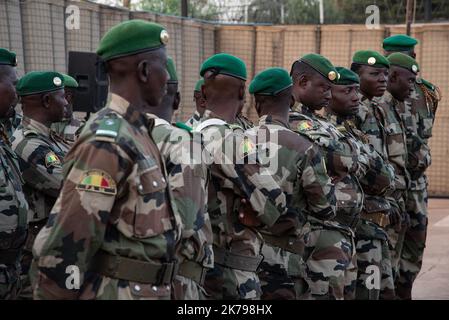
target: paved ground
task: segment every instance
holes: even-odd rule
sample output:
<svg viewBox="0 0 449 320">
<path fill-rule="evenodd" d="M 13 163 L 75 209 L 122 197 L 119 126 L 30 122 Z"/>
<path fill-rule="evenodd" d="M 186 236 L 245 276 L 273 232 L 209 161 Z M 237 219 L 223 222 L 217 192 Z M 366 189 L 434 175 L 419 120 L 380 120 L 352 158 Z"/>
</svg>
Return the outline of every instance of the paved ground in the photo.
<svg viewBox="0 0 449 320">
<path fill-rule="evenodd" d="M 445 199 L 429 199 L 429 225 L 427 243 L 422 269 L 415 283 L 413 294 L 413 299 L 449 299 L 449 200 Z"/>
</svg>

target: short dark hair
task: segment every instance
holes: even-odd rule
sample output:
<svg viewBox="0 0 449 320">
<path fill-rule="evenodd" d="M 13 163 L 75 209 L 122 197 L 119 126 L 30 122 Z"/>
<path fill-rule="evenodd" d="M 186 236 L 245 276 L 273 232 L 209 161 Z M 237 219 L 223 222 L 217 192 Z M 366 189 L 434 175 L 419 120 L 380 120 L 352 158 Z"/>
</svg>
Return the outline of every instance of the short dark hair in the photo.
<svg viewBox="0 0 449 320">
<path fill-rule="evenodd" d="M 293 64 L 291 68 L 290 75 L 293 78 L 297 76 L 307 75 L 308 76 L 313 76 L 317 74 L 319 74 L 316 70 L 306 63 L 300 60 L 296 60 Z"/>
</svg>

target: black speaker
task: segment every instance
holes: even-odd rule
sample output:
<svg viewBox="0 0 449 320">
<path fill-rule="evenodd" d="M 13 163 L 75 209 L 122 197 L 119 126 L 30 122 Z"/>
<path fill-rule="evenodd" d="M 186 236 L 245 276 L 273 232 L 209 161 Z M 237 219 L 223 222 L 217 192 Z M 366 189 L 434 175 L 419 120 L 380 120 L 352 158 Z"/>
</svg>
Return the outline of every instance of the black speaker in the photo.
<svg viewBox="0 0 449 320">
<path fill-rule="evenodd" d="M 108 94 L 108 77 L 105 71 L 104 66 L 96 53 L 85 52 L 69 51 L 69 57 L 68 74 L 77 80 L 79 86 L 75 91 L 74 89 L 73 111 L 91 113 L 96 112 L 105 106 Z"/>
</svg>

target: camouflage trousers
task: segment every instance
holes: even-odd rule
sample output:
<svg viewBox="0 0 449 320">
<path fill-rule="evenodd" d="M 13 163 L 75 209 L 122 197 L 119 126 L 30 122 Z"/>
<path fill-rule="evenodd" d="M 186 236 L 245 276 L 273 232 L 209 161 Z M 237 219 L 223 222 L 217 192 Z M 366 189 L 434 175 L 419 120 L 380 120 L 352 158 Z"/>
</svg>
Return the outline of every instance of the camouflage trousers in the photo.
<svg viewBox="0 0 449 320">
<path fill-rule="evenodd" d="M 352 288 L 356 281 L 357 275 L 357 268 L 355 256 L 355 250 L 354 235 L 351 229 L 334 222 L 324 222 L 310 217 L 311 229 L 306 238 L 305 246 L 304 260 L 306 267 L 306 281 L 310 289 L 310 295 L 311 299 L 336 299 L 340 300 L 347 299 L 351 299 L 354 297 Z"/>
<path fill-rule="evenodd" d="M 15 265 L 17 266 L 0 264 L 0 300 L 14 300 L 18 298 L 19 293 L 21 289 L 20 272 L 20 264 Z"/>
<path fill-rule="evenodd" d="M 262 293 L 261 300 L 296 300 L 295 284 L 292 278 L 289 276 L 288 271 L 290 256 L 294 254 L 281 248 L 269 245 L 270 244 L 264 243 L 262 250 L 262 255 L 265 257 L 258 271 L 258 275 L 260 279 Z"/>
<path fill-rule="evenodd" d="M 394 282 L 397 278 L 399 273 L 399 264 L 402 251 L 403 247 L 406 229 L 401 223 L 393 227 L 390 225 L 386 227 L 386 232 L 388 237 L 390 252 L 390 258 L 392 267 L 393 277 Z M 399 207 L 401 211 L 402 216 L 406 211 L 406 201 L 405 203 L 406 196 L 397 201 Z M 404 195 L 406 192 L 404 189 Z"/>
<path fill-rule="evenodd" d="M 356 230 L 356 251 L 358 272 L 357 276 L 356 295 L 356 299 L 362 300 L 394 299 L 395 291 L 389 246 L 387 236 L 384 230 L 375 224 L 362 218 Z"/>
<path fill-rule="evenodd" d="M 207 295 L 204 288 L 203 288 L 195 281 L 189 278 L 183 276 L 177 275 L 173 281 L 172 286 L 172 300 L 207 300 Z"/>
<path fill-rule="evenodd" d="M 205 289 L 208 295 L 210 295 L 210 299 L 217 300 L 259 300 L 261 296 L 261 290 L 260 281 L 256 273 L 252 272 L 229 268 L 221 265 L 215 264 L 214 268 L 208 271 L 205 278 Z"/>
<path fill-rule="evenodd" d="M 427 204 L 428 200 L 427 189 L 421 190 L 409 190 L 408 197 L 406 205 L 407 211 L 410 217 L 410 227 L 405 231 L 403 248 L 399 265 L 399 275 L 396 281 L 397 295 L 400 299 L 412 299 L 412 286 L 417 276 L 421 269 L 427 234 L 428 218 Z"/>
</svg>

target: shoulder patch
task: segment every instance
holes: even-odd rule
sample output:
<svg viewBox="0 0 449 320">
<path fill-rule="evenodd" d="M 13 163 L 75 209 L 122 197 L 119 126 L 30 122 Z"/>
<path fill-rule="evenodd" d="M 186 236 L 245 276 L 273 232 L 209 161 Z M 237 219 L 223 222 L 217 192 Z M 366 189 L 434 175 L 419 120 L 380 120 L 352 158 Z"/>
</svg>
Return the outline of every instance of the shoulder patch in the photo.
<svg viewBox="0 0 449 320">
<path fill-rule="evenodd" d="M 52 167 L 61 167 L 61 162 L 57 155 L 52 151 L 49 151 L 45 156 L 45 164 L 47 168 Z"/>
<path fill-rule="evenodd" d="M 104 118 L 100 123 L 98 128 L 95 133 L 96 136 L 99 136 L 113 138 L 117 138 L 121 123 L 121 120 L 117 118 L 116 119 L 108 118 Z"/>
<path fill-rule="evenodd" d="M 429 89 L 433 91 L 435 91 L 435 86 L 433 84 L 426 80 L 421 78 L 421 83 L 423 84 Z"/>
<path fill-rule="evenodd" d="M 116 184 L 109 174 L 101 170 L 90 170 L 85 172 L 84 173 L 80 181 L 77 185 L 75 189 L 89 192 L 93 192 L 105 194 L 110 195 L 117 195 L 117 189 Z"/>
<path fill-rule="evenodd" d="M 249 138 L 245 136 L 240 145 L 240 150 L 242 155 L 245 156 L 246 156 L 252 153 L 255 148 L 255 146 L 253 142 Z"/>
<path fill-rule="evenodd" d="M 300 122 L 299 122 L 297 126 L 297 130 L 302 131 L 312 130 L 314 127 L 314 125 L 312 121 L 310 120 L 304 120 Z"/>
</svg>

